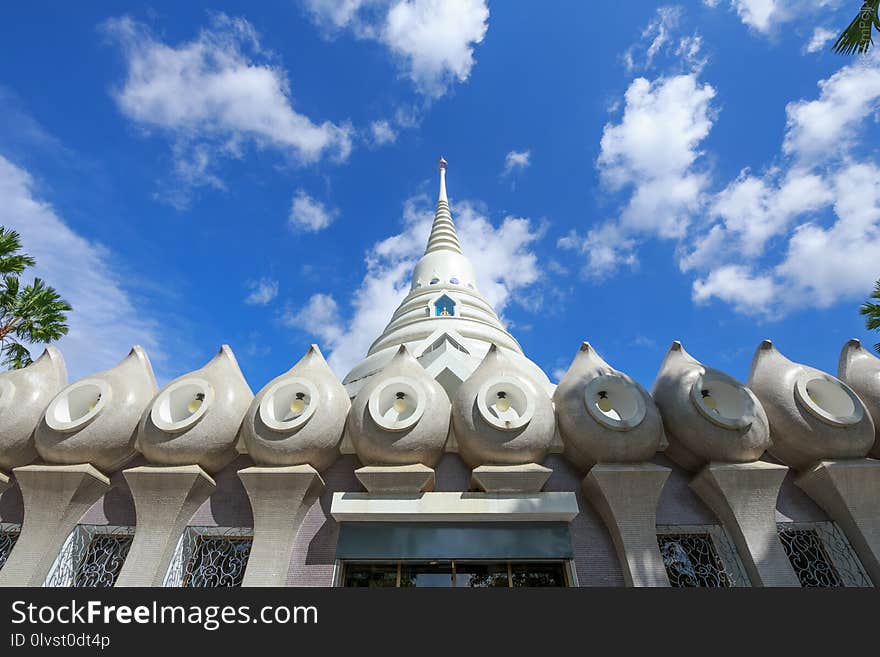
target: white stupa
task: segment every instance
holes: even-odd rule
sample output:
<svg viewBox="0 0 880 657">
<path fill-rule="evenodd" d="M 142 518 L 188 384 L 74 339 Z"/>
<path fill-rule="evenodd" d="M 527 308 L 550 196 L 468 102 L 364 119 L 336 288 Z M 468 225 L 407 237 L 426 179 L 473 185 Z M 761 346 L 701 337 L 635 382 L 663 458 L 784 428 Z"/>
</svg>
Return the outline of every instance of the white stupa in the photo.
<svg viewBox="0 0 880 657">
<path fill-rule="evenodd" d="M 542 369 L 525 356 L 519 343 L 504 327 L 495 311 L 479 292 L 473 265 L 463 253 L 450 212 L 446 189 L 446 162 L 442 157 L 439 162 L 440 185 L 437 209 L 425 252 L 414 268 L 410 290 L 379 337 L 372 344 L 365 359 L 355 366 L 342 381 L 352 398 L 369 378 L 389 362 L 401 345 L 405 345 L 431 376 L 441 384 L 451 398 L 458 386 L 471 375 L 494 344 L 521 368 L 530 373 L 552 394 L 554 387 Z"/>
</svg>

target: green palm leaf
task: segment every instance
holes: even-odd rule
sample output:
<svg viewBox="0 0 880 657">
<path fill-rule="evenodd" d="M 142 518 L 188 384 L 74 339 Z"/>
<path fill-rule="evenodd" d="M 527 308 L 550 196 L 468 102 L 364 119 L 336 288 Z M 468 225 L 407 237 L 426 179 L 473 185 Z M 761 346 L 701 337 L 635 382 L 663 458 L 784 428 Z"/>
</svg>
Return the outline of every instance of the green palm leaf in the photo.
<svg viewBox="0 0 880 657">
<path fill-rule="evenodd" d="M 36 278 L 31 285 L 24 285 L 19 278 L 26 268 L 35 265 L 35 259 L 21 252 L 21 239 L 17 232 L 0 226 L 0 364 L 14 369 L 24 367 L 32 362 L 29 351 L 24 343 L 45 344 L 58 340 L 68 332 L 67 314 L 72 308 L 54 288 L 50 287 L 42 279 Z"/>
<path fill-rule="evenodd" d="M 28 349 L 19 343 L 10 341 L 2 348 L 2 359 L 1 363 L 9 369 L 20 369 L 26 367 L 32 363 L 32 358 Z"/>
<path fill-rule="evenodd" d="M 20 273 L 27 267 L 34 266 L 35 261 L 32 257 L 22 254 L 16 254 L 21 248 L 20 234 L 13 230 L 8 230 L 4 227 L 0 227 L 0 274 L 5 274 Z"/>
<path fill-rule="evenodd" d="M 880 8 L 880 0 L 866 0 L 862 6 L 858 14 L 838 38 L 832 47 L 832 51 L 836 53 L 846 55 L 866 53 L 873 44 L 872 35 L 872 26 L 880 30 L 880 16 L 878 16 L 878 8 Z"/>
<path fill-rule="evenodd" d="M 869 330 L 880 330 L 880 303 L 876 303 L 872 301 L 866 301 L 860 308 L 860 314 L 866 317 L 866 328 Z M 870 299 L 880 300 L 880 281 L 876 281 L 874 290 L 871 295 Z M 880 353 L 880 341 L 874 347 L 876 352 Z"/>
</svg>

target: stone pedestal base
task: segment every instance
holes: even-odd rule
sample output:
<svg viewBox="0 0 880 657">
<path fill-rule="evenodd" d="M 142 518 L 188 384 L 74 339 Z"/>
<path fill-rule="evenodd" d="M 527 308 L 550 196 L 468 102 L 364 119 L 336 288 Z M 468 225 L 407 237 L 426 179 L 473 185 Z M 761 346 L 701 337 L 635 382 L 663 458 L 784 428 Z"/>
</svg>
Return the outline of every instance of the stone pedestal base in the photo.
<svg viewBox="0 0 880 657">
<path fill-rule="evenodd" d="M 843 530 L 875 585 L 880 587 L 880 461 L 872 459 L 857 459 L 859 460 L 822 461 L 799 476 L 795 481 Z"/>
<path fill-rule="evenodd" d="M 414 494 L 433 490 L 435 481 L 434 470 L 421 464 L 404 466 L 366 466 L 355 470 L 355 475 L 370 494 Z"/>
<path fill-rule="evenodd" d="M 237 472 L 247 492 L 253 512 L 254 526 L 253 541 L 243 580 L 242 586 L 284 586 L 287 579 L 294 540 L 304 517 L 323 489 L 324 483 L 318 472 L 308 465 L 285 467 L 251 467 Z"/>
<path fill-rule="evenodd" d="M 34 465 L 15 468 L 14 472 L 23 497 L 24 518 L 21 533 L 15 546 L 0 573 L 0 586 L 42 586 L 62 546 L 85 512 L 110 489 L 110 480 L 90 464 L 64 466 Z"/>
<path fill-rule="evenodd" d="M 733 540 L 751 582 L 752 586 L 801 586 L 798 578 L 791 565 L 778 536 L 775 513 L 779 490 L 788 470 L 787 466 L 760 462 L 737 464 L 709 463 L 690 481 L 690 486 L 719 519 Z"/>
<path fill-rule="evenodd" d="M 130 550 L 116 583 L 117 587 L 136 586 L 161 586 L 171 561 L 178 541 L 187 523 L 203 502 L 212 494 L 216 487 L 214 480 L 197 465 L 168 467 L 143 466 L 124 470 L 123 474 L 130 488 L 136 511 L 136 531 Z"/>
<path fill-rule="evenodd" d="M 669 586 L 668 576 L 659 550 L 656 532 L 656 508 L 662 489 L 671 469 L 649 463 L 633 463 L 629 464 L 598 464 L 589 470 L 583 482 L 585 495 L 603 519 L 612 537 L 627 586 L 652 587 Z"/>
<path fill-rule="evenodd" d="M 531 493 L 540 492 L 552 473 L 552 469 L 533 463 L 515 466 L 479 466 L 472 471 L 472 483 L 487 493 Z"/>
</svg>

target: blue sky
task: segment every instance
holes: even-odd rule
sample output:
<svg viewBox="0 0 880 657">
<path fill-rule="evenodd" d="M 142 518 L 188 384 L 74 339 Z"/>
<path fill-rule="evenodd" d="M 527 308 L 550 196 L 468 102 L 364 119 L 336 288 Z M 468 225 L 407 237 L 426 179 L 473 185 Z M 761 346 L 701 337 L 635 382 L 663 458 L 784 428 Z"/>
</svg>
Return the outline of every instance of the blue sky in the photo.
<svg viewBox="0 0 880 657">
<path fill-rule="evenodd" d="M 70 335 L 61 342 L 73 378 L 110 367 L 136 342 L 146 347 L 162 382 L 202 365 L 223 342 L 231 345 L 254 391 L 289 367 L 316 341 L 341 377 L 365 353 L 408 287 L 409 270 L 422 251 L 436 196 L 436 160 L 445 155 L 453 216 L 487 295 L 531 358 L 555 379 L 587 339 L 613 364 L 650 386 L 670 342 L 678 338 L 695 357 L 744 380 L 759 340 L 769 337 L 791 358 L 834 372 L 842 342 L 854 336 L 874 344 L 857 311 L 880 272 L 880 58 L 845 59 L 829 53 L 830 37 L 856 13 L 859 3 L 840 0 L 707 0 L 674 4 L 650 2 L 485 2 L 478 0 L 277 0 L 263 3 L 193 2 L 125 6 L 121 3 L 7 3 L 0 11 L 0 224 L 18 228 L 44 276 L 74 305 Z"/>
</svg>

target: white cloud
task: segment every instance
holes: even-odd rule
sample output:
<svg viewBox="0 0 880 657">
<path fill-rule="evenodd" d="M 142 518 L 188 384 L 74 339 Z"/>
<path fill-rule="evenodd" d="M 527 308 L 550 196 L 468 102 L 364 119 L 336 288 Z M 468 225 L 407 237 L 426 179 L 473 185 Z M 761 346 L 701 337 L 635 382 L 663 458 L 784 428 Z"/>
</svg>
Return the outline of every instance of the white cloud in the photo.
<svg viewBox="0 0 880 657">
<path fill-rule="evenodd" d="M 172 139 L 177 172 L 184 187 L 202 185 L 223 186 L 215 171 L 217 159 L 240 156 L 244 147 L 272 148 L 299 163 L 312 163 L 328 155 L 344 161 L 351 150 L 351 127 L 326 121 L 317 123 L 294 109 L 289 83 L 284 70 L 271 63 L 271 55 L 261 49 L 257 33 L 247 20 L 230 18 L 222 14 L 214 17 L 209 28 L 202 30 L 194 40 L 172 45 L 159 41 L 145 26 L 126 17 L 109 20 L 104 29 L 121 46 L 127 69 L 125 81 L 113 94 L 122 113 L 143 128 L 160 130 Z"/>
<path fill-rule="evenodd" d="M 857 298 L 869 291 L 880 274 L 880 167 L 873 163 L 862 163 L 845 166 L 833 176 L 836 221 L 828 228 L 813 222 L 800 225 L 793 233 L 784 259 L 776 269 L 777 276 L 787 283 L 789 289 L 798 291 L 788 300 L 793 304 L 805 301 L 818 307 L 827 307 L 843 299 Z"/>
<path fill-rule="evenodd" d="M 295 229 L 301 229 L 311 232 L 317 232 L 329 226 L 338 214 L 337 210 L 327 208 L 324 204 L 308 195 L 304 190 L 299 189 L 292 200 L 288 223 Z"/>
<path fill-rule="evenodd" d="M 302 309 L 285 313 L 284 322 L 315 335 L 323 341 L 322 347 L 331 352 L 328 361 L 338 376 L 343 376 L 365 356 L 370 345 L 386 326 L 396 308 L 409 291 L 412 269 L 425 248 L 433 216 L 433 210 L 426 196 L 420 196 L 406 200 L 403 213 L 403 230 L 373 245 L 365 254 L 366 272 L 361 284 L 351 297 L 351 316 L 343 317 L 335 298 L 324 294 L 314 295 Z M 540 267 L 531 246 L 542 234 L 528 219 L 507 216 L 498 226 L 492 223 L 478 204 L 464 201 L 457 204 L 454 210 L 457 229 L 466 255 L 477 264 L 477 287 L 500 315 L 515 297 L 535 285 L 541 278 Z"/>
<path fill-rule="evenodd" d="M 744 24 L 761 34 L 769 34 L 775 31 L 782 24 L 810 18 L 814 15 L 821 12 L 826 14 L 842 4 L 842 0 L 731 0 L 729 4 L 735 11 Z M 720 4 L 719 0 L 704 0 L 704 4 L 710 7 L 715 7 Z"/>
<path fill-rule="evenodd" d="M 726 265 L 713 270 L 705 279 L 697 279 L 693 285 L 693 300 L 698 303 L 705 303 L 714 296 L 731 305 L 738 311 L 749 314 L 763 313 L 776 301 L 779 290 L 771 276 L 755 276 L 746 267 L 734 265 Z"/>
<path fill-rule="evenodd" d="M 605 190 L 620 195 L 622 207 L 616 220 L 596 223 L 583 233 L 573 232 L 558 241 L 558 246 L 585 255 L 585 274 L 599 279 L 623 267 L 637 267 L 640 242 L 647 238 L 671 239 L 681 272 L 693 274 L 692 301 L 701 305 L 717 299 L 743 314 L 775 319 L 791 312 L 859 299 L 869 292 L 880 271 L 880 165 L 875 161 L 880 97 L 880 53 L 850 62 L 818 85 L 818 97 L 789 103 L 784 140 L 773 165 L 756 174 L 747 168 L 716 192 L 710 192 L 715 182 L 706 167 L 701 167 L 702 145 L 715 120 L 713 86 L 700 82 L 701 66 L 686 74 L 634 80 L 625 94 L 621 120 L 605 125 L 597 164 Z M 793 3 L 741 3 L 740 9 L 758 28 L 789 17 Z"/>
<path fill-rule="evenodd" d="M 468 80 L 475 61 L 473 54 L 474 46 L 482 42 L 488 28 L 489 11 L 486 0 L 305 0 L 311 14 L 320 24 L 338 29 L 349 27 L 358 38 L 377 40 L 387 47 L 401 65 L 405 76 L 411 80 L 419 92 L 431 98 L 441 97 L 456 82 Z"/>
<path fill-rule="evenodd" d="M 683 9 L 679 6 L 662 6 L 657 9 L 655 18 L 643 29 L 640 40 L 625 51 L 623 58 L 628 72 L 643 68 L 649 68 L 652 64 L 655 57 L 664 47 L 668 45 L 673 37 L 673 32 L 677 29 L 683 14 Z"/>
<path fill-rule="evenodd" d="M 248 286 L 251 291 L 245 298 L 245 303 L 249 305 L 265 305 L 269 303 L 277 297 L 279 290 L 279 282 L 270 278 L 262 278 L 258 281 L 250 281 Z"/>
<path fill-rule="evenodd" d="M 873 160 L 860 160 L 860 147 L 873 143 L 861 112 L 876 112 L 880 91 L 876 88 L 880 74 L 880 58 L 876 56 L 850 64 L 819 84 L 820 92 L 817 100 L 802 100 L 789 105 L 787 130 L 783 145 L 783 155 L 787 156 L 786 169 L 771 169 L 759 178 L 746 172 L 715 197 L 713 216 L 722 220 L 699 238 L 692 252 L 682 259 L 682 268 L 708 270 L 708 276 L 694 283 L 693 298 L 702 303 L 713 297 L 732 304 L 737 311 L 749 314 L 781 315 L 808 307 L 825 308 L 842 301 L 858 299 L 870 290 L 880 271 L 880 168 Z M 771 252 L 767 247 L 771 237 L 778 237 L 782 247 Z M 849 98 L 851 92 L 861 97 Z"/>
<path fill-rule="evenodd" d="M 880 169 L 875 163 L 854 163 L 826 173 L 821 180 L 823 206 L 833 204 L 835 217 L 829 226 L 808 219 L 809 211 L 796 214 L 802 221 L 786 234 L 787 242 L 780 257 L 771 253 L 771 260 L 760 267 L 726 264 L 710 266 L 708 277 L 694 281 L 693 299 L 702 304 L 713 297 L 730 304 L 739 312 L 747 314 L 780 315 L 810 307 L 826 308 L 843 300 L 859 298 L 871 289 L 880 272 Z M 786 194 L 783 188 L 765 189 L 771 202 Z M 708 248 L 707 252 L 718 262 L 719 250 Z M 743 252 L 736 252 L 730 259 L 742 260 Z M 780 258 L 778 264 L 772 265 L 772 258 Z"/>
<path fill-rule="evenodd" d="M 406 61 L 408 75 L 418 89 L 427 95 L 435 97 L 441 96 L 453 82 L 463 82 L 468 79 L 474 63 L 473 46 L 482 41 L 488 28 L 489 10 L 485 0 L 414 0 L 395 3 L 388 12 L 382 38 L 391 50 Z"/>
<path fill-rule="evenodd" d="M 335 28 L 341 28 L 357 22 L 359 9 L 375 4 L 382 4 L 376 0 L 305 0 L 305 4 L 315 20 L 328 27 Z"/>
<path fill-rule="evenodd" d="M 772 172 L 761 178 L 750 175 L 748 171 L 743 171 L 738 178 L 715 196 L 710 215 L 722 218 L 729 242 L 735 239 L 735 244 L 727 244 L 743 256 L 752 257 L 762 255 L 768 240 L 785 232 L 794 218 L 820 210 L 832 201 L 832 193 L 822 176 L 803 169 L 791 169 L 778 181 Z"/>
<path fill-rule="evenodd" d="M 371 141 L 375 146 L 380 146 L 395 142 L 397 138 L 397 134 L 387 119 L 371 122 L 370 129 L 370 135 Z"/>
<path fill-rule="evenodd" d="M 789 104 L 786 108 L 787 128 L 783 149 L 785 153 L 804 160 L 822 160 L 840 155 L 848 151 L 853 145 L 865 120 L 880 109 L 880 57 L 876 53 L 844 67 L 827 79 L 819 82 L 820 97 L 811 101 L 801 100 Z"/>
<path fill-rule="evenodd" d="M 782 13 L 780 7 L 780 3 L 776 0 L 734 0 L 732 3 L 743 23 L 761 32 L 767 32 L 775 20 L 782 20 Z"/>
<path fill-rule="evenodd" d="M 557 241 L 558 248 L 575 251 L 586 256 L 586 260 L 583 271 L 586 276 L 596 281 L 605 279 L 621 267 L 636 268 L 638 264 L 636 249 L 637 244 L 635 240 L 626 236 L 620 225 L 614 222 L 605 222 L 589 230 L 583 235 L 573 231 Z"/>
<path fill-rule="evenodd" d="M 814 30 L 810 40 L 805 47 L 805 51 L 809 53 L 814 53 L 823 49 L 827 43 L 836 38 L 838 32 L 822 27 L 816 27 Z"/>
<path fill-rule="evenodd" d="M 626 92 L 624 114 L 619 124 L 606 124 L 603 133 L 598 165 L 604 180 L 616 189 L 628 185 L 638 185 L 646 178 L 654 180 L 664 177 L 669 170 L 677 177 L 688 171 L 699 155 L 698 145 L 708 134 L 712 124 L 709 104 L 715 95 L 714 89 L 708 84 L 700 84 L 694 75 L 683 75 L 651 81 L 641 77 L 634 80 Z"/>
<path fill-rule="evenodd" d="M 36 268 L 26 270 L 25 277 L 39 276 L 56 289 L 74 308 L 68 315 L 69 333 L 57 344 L 63 351 L 71 381 L 114 365 L 126 355 L 133 344 L 142 344 L 153 360 L 154 366 L 164 360 L 159 341 L 159 328 L 142 306 L 138 308 L 123 283 L 123 277 L 112 264 L 112 254 L 99 244 L 91 242 L 74 231 L 58 216 L 50 204 L 37 197 L 34 182 L 30 174 L 0 155 L 0 225 L 20 232 L 24 251 L 38 260 Z"/>
<path fill-rule="evenodd" d="M 337 344 L 342 336 L 341 320 L 339 315 L 338 306 L 332 295 L 322 294 L 314 294 L 301 309 L 296 312 L 289 309 L 284 313 L 282 320 L 285 325 L 298 328 L 318 337 L 327 345 Z"/>
<path fill-rule="evenodd" d="M 515 171 L 520 171 L 529 167 L 531 163 L 530 160 L 530 150 L 519 151 L 513 150 L 508 152 L 505 158 L 504 170 L 502 175 L 508 175 Z"/>
<path fill-rule="evenodd" d="M 597 165 L 604 186 L 612 192 L 627 191 L 628 195 L 617 220 L 598 225 L 582 237 L 572 234 L 560 241 L 559 246 L 587 254 L 586 274 L 596 277 L 606 276 L 622 265 L 635 265 L 636 259 L 634 249 L 640 236 L 655 236 L 668 239 L 679 239 L 687 232 L 692 216 L 698 209 L 710 179 L 696 164 L 701 155 L 700 144 L 710 132 L 714 118 L 711 103 L 716 93 L 712 85 L 700 83 L 696 72 L 650 81 L 641 77 L 634 80 L 626 92 L 622 119 L 617 124 L 609 123 L 604 128 Z"/>
<path fill-rule="evenodd" d="M 623 53 L 623 63 L 628 73 L 652 68 L 661 53 L 665 52 L 673 56 L 671 60 L 665 60 L 676 68 L 688 71 L 698 71 L 706 64 L 706 58 L 702 57 L 702 38 L 698 33 L 682 36 L 677 35 L 684 16 L 683 7 L 677 6 L 658 6 L 654 17 L 642 31 L 639 39 Z M 670 69 L 666 75 L 672 74 Z"/>
</svg>

